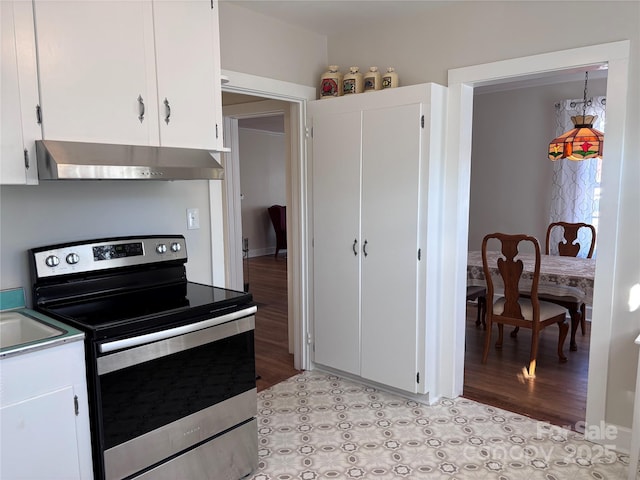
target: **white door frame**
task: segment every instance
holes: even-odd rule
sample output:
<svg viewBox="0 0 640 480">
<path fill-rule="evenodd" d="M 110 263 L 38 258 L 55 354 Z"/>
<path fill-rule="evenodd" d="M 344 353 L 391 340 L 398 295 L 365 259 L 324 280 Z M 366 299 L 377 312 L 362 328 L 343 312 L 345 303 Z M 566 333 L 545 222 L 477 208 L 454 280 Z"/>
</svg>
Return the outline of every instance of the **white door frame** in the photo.
<svg viewBox="0 0 640 480">
<path fill-rule="evenodd" d="M 225 173 L 224 180 L 226 216 L 225 221 L 225 238 L 230 240 L 226 245 L 225 255 L 228 261 L 228 267 L 226 273 L 226 288 L 241 290 L 246 282 L 243 276 L 243 245 L 238 241 L 242 236 L 239 140 L 239 120 L 274 115 L 284 115 L 284 127 L 285 133 L 282 137 L 290 148 L 286 155 L 285 169 L 286 183 L 286 203 L 291 204 L 290 191 L 291 191 L 290 164 L 292 155 L 291 151 L 297 143 L 297 138 L 290 138 L 290 109 L 298 106 L 288 103 L 268 99 L 263 101 L 233 105 L 223 107 L 224 138 L 226 146 L 230 151 L 223 156 Z"/>
<path fill-rule="evenodd" d="M 316 88 L 227 70 L 222 70 L 222 75 L 229 81 L 222 86 L 223 91 L 233 92 L 284 101 L 292 104 L 289 127 L 291 135 L 291 159 L 288 175 L 290 183 L 287 213 L 288 237 L 287 264 L 290 334 L 293 339 L 294 367 L 298 369 L 309 369 L 309 349 L 306 341 L 309 322 L 309 307 L 308 263 L 310 247 L 309 233 L 308 190 L 309 175 L 306 151 L 306 102 L 316 98 Z M 236 227 L 225 226 L 225 244 L 230 245 L 241 246 L 240 230 Z M 225 224 L 231 221 L 237 222 L 239 205 L 232 201 L 227 201 Z M 238 172 L 237 166 L 230 169 L 225 165 L 227 174 L 236 177 L 225 184 L 225 188 L 239 188 Z M 238 279 L 237 259 L 226 264 L 227 279 Z M 237 149 L 237 138 L 235 138 L 236 145 L 228 145 Z"/>
<path fill-rule="evenodd" d="M 624 145 L 628 82 L 629 40 L 621 41 L 449 70 L 449 82 L 447 140 L 447 157 L 443 189 L 445 222 L 443 234 L 451 242 L 444 242 L 443 258 L 450 259 L 450 269 L 443 272 L 443 292 L 454 292 L 453 299 L 442 297 L 442 324 L 440 344 L 452 347 L 442 349 L 439 362 L 439 391 L 442 396 L 455 397 L 462 394 L 464 373 L 465 317 L 465 297 L 469 204 L 473 94 L 474 86 L 485 85 L 527 76 L 584 68 L 590 65 L 608 64 L 606 155 L 610 160 L 603 165 L 601 211 L 601 223 L 592 315 L 597 321 L 592 322 L 586 419 L 587 425 L 599 425 L 605 416 L 609 354 L 614 308 L 615 267 L 618 250 L 619 205 Z"/>
</svg>

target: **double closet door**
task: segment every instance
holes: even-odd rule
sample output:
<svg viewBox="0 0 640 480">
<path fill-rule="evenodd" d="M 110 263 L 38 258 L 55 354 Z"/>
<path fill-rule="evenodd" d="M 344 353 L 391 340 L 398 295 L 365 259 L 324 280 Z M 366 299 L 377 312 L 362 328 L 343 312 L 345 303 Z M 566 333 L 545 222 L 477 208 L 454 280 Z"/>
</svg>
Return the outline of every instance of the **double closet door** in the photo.
<svg viewBox="0 0 640 480">
<path fill-rule="evenodd" d="M 425 325 L 423 297 L 419 291 L 424 288 L 426 223 L 426 198 L 423 187 L 426 181 L 425 153 L 429 148 L 429 115 L 425 126 L 425 112 L 430 106 L 419 101 L 395 105 L 385 97 L 386 102 L 377 102 L 373 94 L 364 94 L 358 101 L 372 103 L 364 106 L 346 98 L 324 100 L 310 103 L 310 114 L 312 125 L 313 198 L 314 362 L 376 382 L 406 391 L 424 393 Z"/>
</svg>

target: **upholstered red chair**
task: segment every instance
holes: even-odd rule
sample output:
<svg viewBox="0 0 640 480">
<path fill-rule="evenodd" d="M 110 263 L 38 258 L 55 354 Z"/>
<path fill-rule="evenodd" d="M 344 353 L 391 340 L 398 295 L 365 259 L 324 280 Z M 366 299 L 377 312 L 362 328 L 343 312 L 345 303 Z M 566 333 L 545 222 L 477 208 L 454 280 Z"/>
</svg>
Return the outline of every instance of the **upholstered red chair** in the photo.
<svg viewBox="0 0 640 480">
<path fill-rule="evenodd" d="M 273 205 L 267 209 L 276 235 L 276 244 L 275 257 L 277 258 L 279 251 L 287 249 L 286 217 L 286 206 L 277 205 Z"/>
</svg>

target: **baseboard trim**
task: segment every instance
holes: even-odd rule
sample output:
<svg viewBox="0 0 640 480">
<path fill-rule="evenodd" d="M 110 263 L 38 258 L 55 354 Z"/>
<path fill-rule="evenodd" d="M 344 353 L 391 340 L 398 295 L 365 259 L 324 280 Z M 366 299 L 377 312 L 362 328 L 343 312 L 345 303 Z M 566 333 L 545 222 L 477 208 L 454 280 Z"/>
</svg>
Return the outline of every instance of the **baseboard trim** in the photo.
<svg viewBox="0 0 640 480">
<path fill-rule="evenodd" d="M 319 371 L 326 373 L 331 374 L 357 382 L 377 389 L 383 391 L 401 396 L 410 400 L 413 400 L 419 403 L 430 405 L 437 404 L 438 398 L 434 399 L 430 398 L 429 394 L 417 394 L 399 389 L 375 382 L 359 376 L 318 364 L 312 362 L 310 370 Z"/>
</svg>

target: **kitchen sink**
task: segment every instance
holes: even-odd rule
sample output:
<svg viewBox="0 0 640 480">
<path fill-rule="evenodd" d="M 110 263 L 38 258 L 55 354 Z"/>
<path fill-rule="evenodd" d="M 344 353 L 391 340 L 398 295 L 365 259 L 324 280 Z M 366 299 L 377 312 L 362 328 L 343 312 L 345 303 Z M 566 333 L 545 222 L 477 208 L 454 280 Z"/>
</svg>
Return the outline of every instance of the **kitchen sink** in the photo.
<svg viewBox="0 0 640 480">
<path fill-rule="evenodd" d="M 42 321 L 20 312 L 12 311 L 2 311 L 0 314 L 0 349 L 10 348 L 29 343 L 35 342 L 62 335 L 68 332 L 47 324 Z"/>
</svg>

